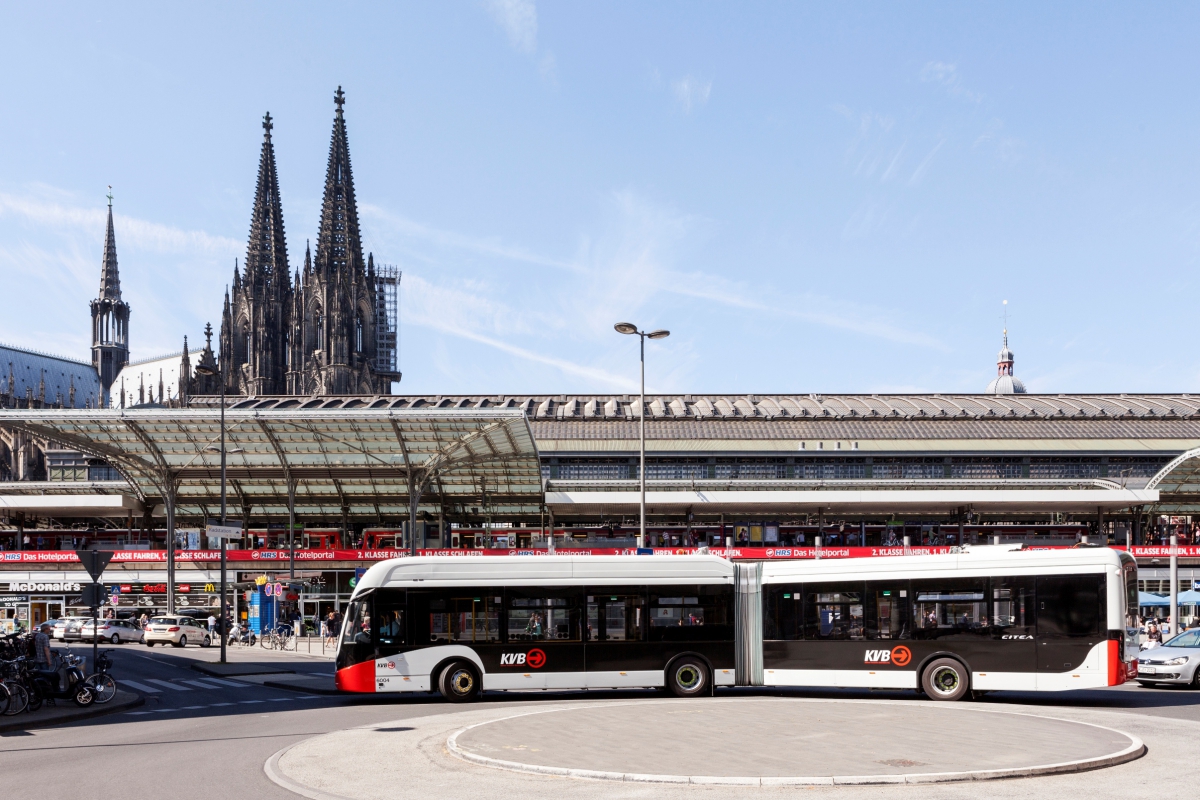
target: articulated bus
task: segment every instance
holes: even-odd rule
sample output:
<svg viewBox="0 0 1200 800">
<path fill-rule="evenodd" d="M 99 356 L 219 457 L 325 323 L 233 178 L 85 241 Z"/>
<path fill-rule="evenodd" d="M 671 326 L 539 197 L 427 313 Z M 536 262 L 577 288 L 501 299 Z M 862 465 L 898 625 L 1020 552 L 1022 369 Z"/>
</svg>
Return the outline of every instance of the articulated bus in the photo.
<svg viewBox="0 0 1200 800">
<path fill-rule="evenodd" d="M 1132 557 L 1102 546 L 1050 551 L 1021 550 L 1019 546 L 974 546 L 946 555 L 783 562 L 733 562 L 711 555 L 661 556 L 536 556 L 489 559 L 422 557 L 396 559 L 373 565 L 358 582 L 343 625 L 337 663 L 337 687 L 352 692 L 439 692 L 450 701 L 472 701 L 483 691 L 656 687 L 684 696 L 708 695 L 721 686 L 843 687 L 913 689 L 937 700 L 957 700 L 994 690 L 1053 691 L 1118 685 L 1136 676 L 1137 571 Z"/>
</svg>

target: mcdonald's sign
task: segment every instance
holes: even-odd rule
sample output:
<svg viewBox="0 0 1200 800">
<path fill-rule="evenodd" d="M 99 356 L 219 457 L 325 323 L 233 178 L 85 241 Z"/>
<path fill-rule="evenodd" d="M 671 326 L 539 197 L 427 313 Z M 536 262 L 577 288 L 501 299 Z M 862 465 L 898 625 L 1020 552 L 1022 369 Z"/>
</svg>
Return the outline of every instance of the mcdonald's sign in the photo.
<svg viewBox="0 0 1200 800">
<path fill-rule="evenodd" d="M 206 583 L 204 589 L 205 593 L 212 593 L 216 591 L 216 586 L 212 583 Z"/>
</svg>

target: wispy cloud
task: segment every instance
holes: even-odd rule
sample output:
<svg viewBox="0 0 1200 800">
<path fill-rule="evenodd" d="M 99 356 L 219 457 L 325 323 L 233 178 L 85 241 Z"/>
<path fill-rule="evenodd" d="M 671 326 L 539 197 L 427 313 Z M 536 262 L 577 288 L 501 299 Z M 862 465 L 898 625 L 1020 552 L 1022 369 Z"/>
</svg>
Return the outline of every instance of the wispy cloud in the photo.
<svg viewBox="0 0 1200 800">
<path fill-rule="evenodd" d="M 949 94 L 975 103 L 981 102 L 983 95 L 967 90 L 964 86 L 956 64 L 938 61 L 929 61 L 922 69 L 920 75 L 923 82 L 935 83 L 944 87 Z"/>
<path fill-rule="evenodd" d="M 533 0 L 486 0 L 485 6 L 490 14 L 506 33 L 512 46 L 520 52 L 527 54 L 536 53 L 538 28 L 537 10 Z"/>
<path fill-rule="evenodd" d="M 937 153 L 945 143 L 946 139 L 941 139 L 931 150 L 924 159 L 913 172 L 909 180 L 909 185 L 917 185 L 922 179 L 929 166 L 932 162 Z"/>
<path fill-rule="evenodd" d="M 118 229 L 118 242 L 156 252 L 201 252 L 227 255 L 236 254 L 245 248 L 243 244 L 232 239 L 214 235 L 201 231 L 187 230 L 126 216 L 114 211 L 114 224 Z M 106 215 L 104 208 L 86 208 L 8 194 L 0 193 L 0 216 L 13 215 L 40 226 L 72 229 L 103 237 Z"/>
<path fill-rule="evenodd" d="M 707 104 L 712 90 L 712 81 L 703 81 L 689 75 L 672 82 L 671 87 L 678 103 L 685 113 L 689 113 L 694 109 L 700 108 Z"/>
</svg>

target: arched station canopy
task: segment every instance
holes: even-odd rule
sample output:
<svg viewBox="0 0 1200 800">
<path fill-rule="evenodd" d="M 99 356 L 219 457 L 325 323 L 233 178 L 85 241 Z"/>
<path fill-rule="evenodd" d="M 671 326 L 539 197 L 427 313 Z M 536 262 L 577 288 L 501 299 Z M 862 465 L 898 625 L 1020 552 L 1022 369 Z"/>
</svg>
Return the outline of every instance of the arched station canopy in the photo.
<svg viewBox="0 0 1200 800">
<path fill-rule="evenodd" d="M 295 518 L 305 521 L 349 519 L 359 522 L 393 524 L 411 516 L 410 502 L 417 497 L 416 513 L 537 517 L 543 503 L 543 492 L 538 453 L 525 416 L 519 409 L 436 409 L 342 408 L 337 410 L 227 408 L 225 416 L 229 516 L 259 522 L 288 519 L 289 486 L 293 488 Z M 208 519 L 220 515 L 220 408 L 144 408 L 117 410 L 0 410 L 0 424 L 106 460 L 122 472 L 137 499 L 146 507 L 165 506 L 173 498 L 176 518 Z"/>
<path fill-rule="evenodd" d="M 1156 489 L 1159 493 L 1159 502 L 1152 507 L 1156 513 L 1167 515 L 1200 515 L 1200 448 L 1189 450 L 1176 457 L 1162 468 L 1146 485 L 1146 489 Z"/>
</svg>

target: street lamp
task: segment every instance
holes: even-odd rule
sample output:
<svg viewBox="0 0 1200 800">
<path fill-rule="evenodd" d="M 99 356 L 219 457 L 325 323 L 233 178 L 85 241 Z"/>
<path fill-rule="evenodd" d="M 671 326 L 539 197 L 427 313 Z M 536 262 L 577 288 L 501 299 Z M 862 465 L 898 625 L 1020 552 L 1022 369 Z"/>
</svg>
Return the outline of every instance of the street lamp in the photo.
<svg viewBox="0 0 1200 800">
<path fill-rule="evenodd" d="M 234 448 L 227 450 L 225 446 L 225 382 L 220 380 L 220 448 L 209 445 L 203 449 L 207 452 L 220 451 L 221 492 L 220 513 L 221 526 L 226 526 L 227 505 L 226 500 L 226 453 L 243 453 L 243 448 Z M 227 576 L 227 560 L 226 553 L 227 539 L 222 535 L 221 539 L 220 586 L 220 663 L 226 663 L 226 653 L 228 632 L 226 628 L 227 610 L 226 594 Z M 216 369 L 200 364 L 194 370 L 199 374 L 211 377 L 217 375 Z"/>
<path fill-rule="evenodd" d="M 666 330 L 657 330 L 649 332 L 640 331 L 636 325 L 626 322 L 621 322 L 614 325 L 614 329 L 621 334 L 640 336 L 640 350 L 641 384 L 639 411 L 640 428 L 639 433 L 640 519 L 639 535 L 637 545 L 639 549 L 645 547 L 646 523 L 645 498 L 646 490 L 645 443 L 645 338 L 656 339 L 662 339 L 669 336 L 670 332 Z"/>
</svg>

